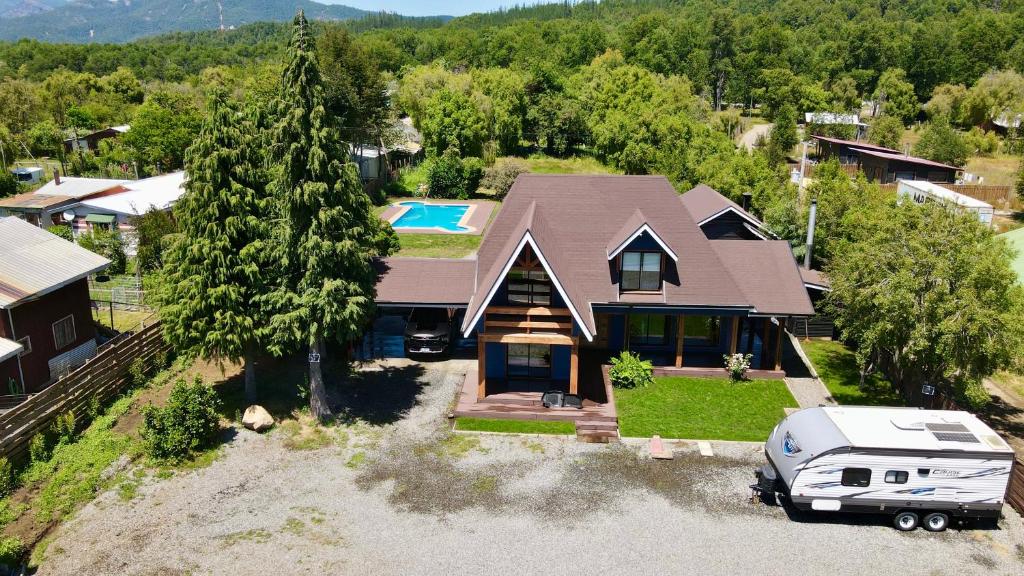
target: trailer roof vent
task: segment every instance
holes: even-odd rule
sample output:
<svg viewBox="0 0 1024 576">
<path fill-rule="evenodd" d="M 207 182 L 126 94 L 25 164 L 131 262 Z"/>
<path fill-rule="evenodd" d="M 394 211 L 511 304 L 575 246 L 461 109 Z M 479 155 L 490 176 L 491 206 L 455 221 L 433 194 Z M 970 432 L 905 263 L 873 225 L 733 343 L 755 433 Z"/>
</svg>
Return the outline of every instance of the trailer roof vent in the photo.
<svg viewBox="0 0 1024 576">
<path fill-rule="evenodd" d="M 953 442 L 980 443 L 977 437 L 969 431 L 967 427 L 959 423 L 927 423 L 926 426 L 928 430 L 932 432 L 936 439 L 940 441 Z"/>
</svg>

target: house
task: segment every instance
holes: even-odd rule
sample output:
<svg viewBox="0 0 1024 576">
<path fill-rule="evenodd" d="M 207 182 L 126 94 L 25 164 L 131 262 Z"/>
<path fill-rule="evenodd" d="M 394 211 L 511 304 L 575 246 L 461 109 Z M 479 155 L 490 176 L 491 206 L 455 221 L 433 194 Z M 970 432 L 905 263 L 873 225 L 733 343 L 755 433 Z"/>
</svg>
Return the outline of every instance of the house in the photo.
<svg viewBox="0 0 1024 576">
<path fill-rule="evenodd" d="M 939 202 L 955 207 L 959 210 L 975 214 L 980 222 L 989 226 L 992 225 L 994 214 L 993 206 L 981 200 L 954 191 L 934 183 L 920 180 L 899 180 L 897 187 L 897 200 L 909 199 L 918 204 L 923 204 L 927 202 Z"/>
<path fill-rule="evenodd" d="M 130 236 L 134 229 L 132 222 L 132 218 L 143 214 L 151 209 L 170 210 L 173 205 L 184 193 L 185 172 L 180 171 L 135 181 L 128 181 L 119 192 L 88 197 L 81 200 L 75 205 L 68 209 L 74 213 L 74 218 L 71 223 L 75 235 L 97 228 L 115 229 Z"/>
<path fill-rule="evenodd" d="M 852 149 L 858 153 L 858 167 L 865 175 L 869 181 L 885 184 L 893 183 L 897 180 L 921 180 L 939 183 L 954 183 L 961 169 L 956 167 L 926 159 L 906 155 L 899 152 L 874 150 L 860 147 Z"/>
<path fill-rule="evenodd" d="M 748 206 L 740 206 L 706 185 L 699 185 L 683 195 L 681 201 L 709 239 L 755 240 L 773 240 L 778 238 L 759 220 L 749 213 L 749 197 L 744 195 L 744 202 Z M 819 311 L 822 301 L 831 288 L 827 278 L 819 271 L 800 267 L 799 272 L 808 296 L 816 311 L 816 315 L 798 319 L 788 327 L 792 333 L 805 337 L 819 337 L 832 338 L 834 334 L 834 324 L 832 319 Z"/>
<path fill-rule="evenodd" d="M 523 174 L 517 179 L 482 240 L 475 259 L 385 259 L 378 287 L 378 306 L 443 306 L 453 309 L 461 337 L 475 342 L 478 363 L 473 386 L 476 398 L 507 392 L 535 392 L 558 388 L 601 403 L 604 390 L 598 366 L 622 350 L 632 350 L 666 370 L 722 370 L 724 353 L 752 353 L 754 367 L 781 374 L 781 341 L 786 323 L 815 314 L 788 243 L 775 240 L 740 241 L 709 237 L 666 178 L 656 176 L 569 175 Z"/>
<path fill-rule="evenodd" d="M 829 126 L 848 126 L 852 127 L 854 137 L 859 140 L 867 136 L 868 124 L 861 122 L 858 113 L 846 113 L 848 114 L 829 112 L 806 112 L 804 118 L 806 125 Z"/>
<path fill-rule="evenodd" d="M 825 136 L 815 135 L 811 137 L 816 141 L 817 148 L 816 155 L 819 160 L 825 161 L 836 157 L 841 165 L 857 165 L 860 155 L 858 150 L 871 150 L 899 154 L 900 151 L 864 142 L 848 140 Z"/>
<path fill-rule="evenodd" d="M 0 199 L 0 216 L 16 216 L 33 224 L 43 228 L 66 223 L 64 212 L 81 199 L 125 191 L 125 185 L 131 181 L 95 178 L 63 177 L 56 171 L 54 179 L 32 192 L 23 193 L 9 198 Z"/>
<path fill-rule="evenodd" d="M 180 171 L 135 181 L 92 178 L 58 177 L 35 191 L 0 200 L 0 215 L 12 215 L 44 228 L 61 224 L 70 225 L 75 236 L 96 229 L 117 230 L 129 236 L 133 230 L 131 219 L 151 209 L 168 210 L 184 193 L 185 172 Z M 132 244 L 129 240 L 127 252 L 132 253 Z"/>
<path fill-rule="evenodd" d="M 37 392 L 62 375 L 83 363 L 97 352 L 96 334 L 91 314 L 87 277 L 106 268 L 110 264 L 108 260 L 16 217 L 0 217 L 0 349 L 0 377 L 11 394 Z"/>
<path fill-rule="evenodd" d="M 111 138 L 116 138 L 130 130 L 130 125 L 120 125 L 105 128 L 83 135 L 75 135 L 64 140 L 64 144 L 65 152 L 82 151 L 80 152 L 94 151 L 98 150 L 99 142 Z"/>
</svg>

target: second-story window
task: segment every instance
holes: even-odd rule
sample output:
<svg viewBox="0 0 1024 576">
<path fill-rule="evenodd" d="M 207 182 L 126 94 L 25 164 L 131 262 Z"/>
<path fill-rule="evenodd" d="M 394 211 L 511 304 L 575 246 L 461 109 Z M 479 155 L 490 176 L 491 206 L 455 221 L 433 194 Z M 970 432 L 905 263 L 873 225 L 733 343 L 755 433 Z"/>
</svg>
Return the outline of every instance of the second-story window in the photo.
<svg viewBox="0 0 1024 576">
<path fill-rule="evenodd" d="M 551 282 L 544 269 L 511 269 L 508 276 L 508 300 L 510 304 L 527 304 L 545 306 L 551 305 Z"/>
<path fill-rule="evenodd" d="M 662 273 L 662 254 L 658 252 L 628 252 L 622 252 L 621 291 L 657 291 L 661 289 Z"/>
</svg>

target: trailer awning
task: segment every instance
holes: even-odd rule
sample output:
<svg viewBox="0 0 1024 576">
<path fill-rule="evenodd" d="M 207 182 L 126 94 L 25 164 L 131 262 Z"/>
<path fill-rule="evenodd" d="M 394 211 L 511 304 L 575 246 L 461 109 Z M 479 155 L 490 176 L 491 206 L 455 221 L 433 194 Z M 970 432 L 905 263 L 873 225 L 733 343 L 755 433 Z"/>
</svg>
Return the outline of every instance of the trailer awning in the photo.
<svg viewBox="0 0 1024 576">
<path fill-rule="evenodd" d="M 110 214 L 88 214 L 85 219 L 86 222 L 96 224 L 106 224 L 110 225 L 116 223 L 116 215 Z"/>
</svg>

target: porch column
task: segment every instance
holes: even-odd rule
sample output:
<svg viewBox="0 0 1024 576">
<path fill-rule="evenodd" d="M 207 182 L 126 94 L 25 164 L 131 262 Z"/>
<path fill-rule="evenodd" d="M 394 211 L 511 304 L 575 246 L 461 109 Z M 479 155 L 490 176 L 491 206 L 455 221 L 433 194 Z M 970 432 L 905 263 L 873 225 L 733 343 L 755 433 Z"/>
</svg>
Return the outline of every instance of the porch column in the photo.
<svg viewBox="0 0 1024 576">
<path fill-rule="evenodd" d="M 569 393 L 574 395 L 578 394 L 578 368 L 579 370 L 578 361 L 578 342 L 574 342 L 571 348 L 569 387 Z"/>
<path fill-rule="evenodd" d="M 769 341 L 768 343 L 769 331 L 768 327 L 770 323 L 767 318 L 761 318 L 762 326 L 762 334 L 761 339 L 762 343 L 761 350 L 761 356 L 760 369 L 767 369 L 769 357 Z"/>
<path fill-rule="evenodd" d="M 777 371 L 781 370 L 781 351 L 784 327 L 787 319 L 783 318 L 779 320 L 779 323 L 777 333 L 777 338 L 775 352 L 775 365 L 774 369 Z"/>
<path fill-rule="evenodd" d="M 676 346 L 675 367 L 679 368 L 682 367 L 683 361 L 685 326 L 685 316 L 679 315 L 677 318 L 677 341 Z"/>
<path fill-rule="evenodd" d="M 737 351 L 737 347 L 739 332 L 739 317 L 735 316 L 732 320 L 732 327 L 730 337 L 730 354 L 735 354 Z"/>
<path fill-rule="evenodd" d="M 486 394 L 486 343 L 482 337 L 478 336 L 478 385 L 477 396 L 478 400 L 484 399 Z"/>
</svg>

